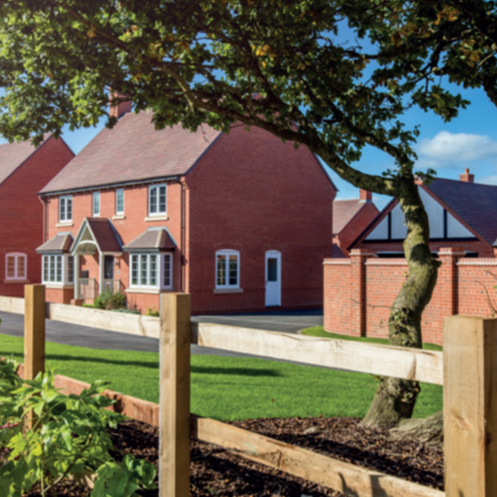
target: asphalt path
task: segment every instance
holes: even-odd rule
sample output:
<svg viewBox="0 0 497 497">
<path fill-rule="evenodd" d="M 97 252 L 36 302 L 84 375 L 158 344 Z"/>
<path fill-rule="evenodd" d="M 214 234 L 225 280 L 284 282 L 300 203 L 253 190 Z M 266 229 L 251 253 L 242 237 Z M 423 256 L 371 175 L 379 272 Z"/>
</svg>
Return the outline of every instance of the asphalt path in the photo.
<svg viewBox="0 0 497 497">
<path fill-rule="evenodd" d="M 46 337 L 47 341 L 63 344 L 99 349 L 158 352 L 159 339 L 132 335 L 57 321 L 46 320 Z M 295 333 L 307 327 L 322 325 L 323 319 L 322 310 L 307 310 L 303 311 L 280 311 L 261 313 L 235 315 L 197 316 L 192 317 L 192 321 L 213 323 L 291 333 Z M 4 334 L 23 337 L 24 333 L 24 315 L 0 312 L 0 334 Z M 215 355 L 233 357 L 250 357 L 252 356 L 199 346 L 192 344 L 190 353 L 200 355 Z"/>
</svg>

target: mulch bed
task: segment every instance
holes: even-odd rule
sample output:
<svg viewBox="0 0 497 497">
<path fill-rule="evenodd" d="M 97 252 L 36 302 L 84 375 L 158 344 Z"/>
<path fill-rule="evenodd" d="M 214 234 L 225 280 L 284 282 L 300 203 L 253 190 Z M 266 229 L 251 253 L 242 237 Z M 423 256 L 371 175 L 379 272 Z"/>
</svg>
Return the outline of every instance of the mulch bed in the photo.
<svg viewBox="0 0 497 497">
<path fill-rule="evenodd" d="M 236 426 L 345 461 L 442 490 L 443 486 L 443 452 L 441 448 L 429 446 L 412 439 L 394 439 L 385 431 L 361 427 L 357 418 L 289 418 L 285 419 L 260 419 L 231 423 Z M 191 445 L 191 496 L 200 497 L 224 496 L 251 497 L 342 497 L 342 494 L 250 461 L 215 446 L 192 440 Z M 153 463 L 157 463 L 158 451 L 158 428 L 129 419 L 112 432 L 116 450 L 132 454 Z M 89 494 L 88 490 L 70 483 L 59 489 L 58 496 L 85 497 Z M 157 491 L 142 492 L 143 497 L 157 497 Z M 30 492 L 28 497 L 38 497 L 38 492 Z"/>
</svg>

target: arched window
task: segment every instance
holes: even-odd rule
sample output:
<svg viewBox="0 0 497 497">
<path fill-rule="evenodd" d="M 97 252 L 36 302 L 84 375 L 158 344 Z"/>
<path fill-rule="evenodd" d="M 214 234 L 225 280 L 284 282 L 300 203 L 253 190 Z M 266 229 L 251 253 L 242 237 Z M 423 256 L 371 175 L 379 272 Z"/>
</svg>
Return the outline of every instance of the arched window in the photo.
<svg viewBox="0 0 497 497">
<path fill-rule="evenodd" d="M 6 254 L 6 267 L 5 280 L 25 280 L 27 277 L 27 255 L 23 253 L 15 252 L 10 253 Z"/>
</svg>

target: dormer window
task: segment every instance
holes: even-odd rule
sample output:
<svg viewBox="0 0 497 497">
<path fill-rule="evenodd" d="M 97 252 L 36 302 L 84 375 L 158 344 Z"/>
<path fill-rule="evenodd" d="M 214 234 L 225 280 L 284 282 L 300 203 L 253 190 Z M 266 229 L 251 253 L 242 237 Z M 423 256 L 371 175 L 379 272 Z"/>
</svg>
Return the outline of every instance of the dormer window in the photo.
<svg viewBox="0 0 497 497">
<path fill-rule="evenodd" d="M 93 195 L 93 216 L 96 217 L 100 216 L 100 192 L 94 192 Z"/>
<path fill-rule="evenodd" d="M 73 196 L 69 195 L 59 197 L 59 221 L 60 223 L 72 221 L 72 197 Z"/>
<path fill-rule="evenodd" d="M 149 187 L 149 216 L 158 216 L 166 214 L 166 185 L 164 184 L 162 185 L 153 185 Z"/>
</svg>

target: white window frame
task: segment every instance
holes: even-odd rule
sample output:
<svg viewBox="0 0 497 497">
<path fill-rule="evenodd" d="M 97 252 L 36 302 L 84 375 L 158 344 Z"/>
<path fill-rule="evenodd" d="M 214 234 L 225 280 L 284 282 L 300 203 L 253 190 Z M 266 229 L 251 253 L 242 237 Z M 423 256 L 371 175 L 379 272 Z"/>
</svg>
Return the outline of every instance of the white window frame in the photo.
<svg viewBox="0 0 497 497">
<path fill-rule="evenodd" d="M 167 213 L 167 184 L 166 183 L 162 184 L 158 184 L 150 185 L 148 191 L 148 217 L 161 216 L 165 216 Z M 159 188 L 165 188 L 165 197 L 164 210 L 162 211 L 160 210 L 159 199 Z M 156 212 L 152 212 L 152 191 L 156 189 L 157 208 Z"/>
<path fill-rule="evenodd" d="M 101 213 L 101 198 L 100 191 L 94 191 L 92 195 L 92 213 L 93 217 L 100 217 Z"/>
<path fill-rule="evenodd" d="M 69 222 L 73 221 L 72 220 L 72 215 L 73 211 L 72 206 L 72 195 L 65 195 L 59 197 L 59 223 Z M 69 218 L 68 208 L 70 205 L 70 216 Z"/>
<path fill-rule="evenodd" d="M 215 258 L 215 289 L 240 289 L 240 255 L 239 251 L 233 250 L 229 250 L 225 249 L 216 251 Z M 237 259 L 237 280 L 235 284 L 229 284 L 229 258 L 234 255 Z M 218 281 L 218 257 L 225 257 L 224 267 L 225 273 L 225 284 L 220 284 Z"/>
<path fill-rule="evenodd" d="M 27 280 L 27 254 L 19 252 L 12 252 L 6 254 L 5 259 L 5 281 L 23 281 Z M 14 258 L 14 276 L 8 276 L 8 264 L 9 258 Z M 24 259 L 24 275 L 22 276 L 19 275 L 19 261 Z"/>
<path fill-rule="evenodd" d="M 173 260 L 172 253 L 158 253 L 156 252 L 152 253 L 138 252 L 130 254 L 129 269 L 129 287 L 135 289 L 154 289 L 158 290 L 173 289 Z M 152 274 L 150 269 L 151 265 L 152 257 L 156 257 L 155 284 L 151 284 Z M 169 284 L 167 285 L 164 280 L 164 273 L 166 262 L 168 260 L 170 269 Z M 146 283 L 142 285 L 142 273 L 144 258 L 146 259 L 145 263 L 147 272 L 146 279 Z M 137 260 L 137 283 L 133 282 L 134 261 Z"/>
<path fill-rule="evenodd" d="M 43 284 L 52 285 L 58 285 L 62 286 L 67 285 L 74 285 L 74 258 L 68 254 L 44 254 L 42 257 L 42 280 Z M 69 274 L 69 262 L 72 257 L 73 263 L 73 275 L 72 281 L 70 281 Z M 59 279 L 58 270 L 60 266 L 60 277 Z"/>
<path fill-rule="evenodd" d="M 118 215 L 123 215 L 124 213 L 124 188 L 118 188 L 120 189 L 116 189 L 115 206 L 115 214 Z M 119 195 L 120 192 L 122 195 L 122 208 L 120 211 L 118 206 L 119 204 L 118 199 Z"/>
</svg>

